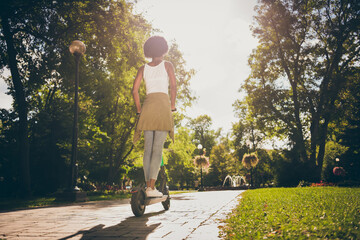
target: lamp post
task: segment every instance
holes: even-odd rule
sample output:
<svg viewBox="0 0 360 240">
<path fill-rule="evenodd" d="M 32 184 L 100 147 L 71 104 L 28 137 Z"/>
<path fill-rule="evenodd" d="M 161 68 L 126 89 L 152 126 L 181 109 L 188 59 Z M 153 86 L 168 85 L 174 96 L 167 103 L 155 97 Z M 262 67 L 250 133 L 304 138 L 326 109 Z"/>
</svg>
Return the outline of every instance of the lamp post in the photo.
<svg viewBox="0 0 360 240">
<path fill-rule="evenodd" d="M 86 49 L 85 44 L 78 40 L 74 40 L 69 47 L 69 51 L 75 56 L 76 68 L 75 81 L 74 108 L 73 131 L 72 142 L 71 165 L 71 176 L 69 184 L 69 190 L 71 191 L 75 191 L 75 192 L 80 190 L 77 186 L 77 154 L 78 132 L 78 97 L 79 75 L 79 65 L 80 57 L 85 53 Z"/>
<path fill-rule="evenodd" d="M 203 183 L 202 172 L 202 168 L 203 168 L 201 164 L 200 168 L 201 166 L 201 185 L 199 189 L 199 190 L 203 190 Z M 201 151 L 203 147 L 201 144 L 198 144 L 197 149 L 198 147 L 199 153 L 200 157 L 202 153 Z"/>
</svg>

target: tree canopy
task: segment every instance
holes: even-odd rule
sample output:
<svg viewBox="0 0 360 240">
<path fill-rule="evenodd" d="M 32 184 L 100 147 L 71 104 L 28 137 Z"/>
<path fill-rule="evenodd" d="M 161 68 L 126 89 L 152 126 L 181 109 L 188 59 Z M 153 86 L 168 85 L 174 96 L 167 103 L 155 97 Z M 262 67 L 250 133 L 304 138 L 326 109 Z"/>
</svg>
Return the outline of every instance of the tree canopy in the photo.
<svg viewBox="0 0 360 240">
<path fill-rule="evenodd" d="M 245 100 L 251 116 L 258 120 L 257 128 L 263 130 L 267 136 L 273 136 L 286 137 L 292 149 L 296 151 L 300 157 L 301 161 L 314 171 L 308 177 L 315 181 L 320 180 L 326 143 L 328 137 L 329 125 L 334 120 L 336 112 L 342 107 L 337 103 L 347 83 L 359 67 L 359 19 L 359 1 L 318 1 L 264 0 L 259 3 L 256 10 L 255 23 L 252 27 L 253 35 L 259 39 L 259 46 L 254 50 L 249 59 L 251 74 L 242 86 L 247 95 Z"/>
<path fill-rule="evenodd" d="M 83 41 L 87 48 L 86 54 L 82 57 L 80 65 L 79 116 L 79 153 L 78 157 L 80 176 L 92 181 L 111 184 L 120 182 L 136 157 L 131 154 L 135 149 L 132 143 L 132 137 L 135 120 L 135 113 L 131 90 L 134 77 L 138 68 L 145 63 L 142 46 L 146 39 L 156 30 L 140 15 L 133 13 L 133 4 L 126 0 L 80 1 L 20 1 L 1 1 L 0 6 L 0 72 L 8 68 L 12 74 L 6 80 L 11 95 L 14 99 L 13 109 L 1 111 L 1 133 L 0 174 L 3 179 L 0 184 L 4 195 L 18 188 L 17 194 L 25 194 L 50 192 L 67 185 L 70 159 L 72 115 L 75 69 L 75 61 L 68 49 L 71 42 L 76 39 Z M 185 61 L 175 42 L 171 44 L 167 59 L 173 62 L 177 73 L 179 109 L 189 107 L 194 98 L 188 84 L 195 70 L 185 68 Z M 144 86 L 140 89 L 145 96 Z"/>
</svg>

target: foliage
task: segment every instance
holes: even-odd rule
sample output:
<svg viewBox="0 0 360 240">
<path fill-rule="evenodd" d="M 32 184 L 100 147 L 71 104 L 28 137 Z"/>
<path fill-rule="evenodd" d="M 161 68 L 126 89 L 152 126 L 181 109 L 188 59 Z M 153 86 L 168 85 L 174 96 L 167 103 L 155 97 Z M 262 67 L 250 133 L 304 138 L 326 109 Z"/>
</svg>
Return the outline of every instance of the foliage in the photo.
<svg viewBox="0 0 360 240">
<path fill-rule="evenodd" d="M 179 127 L 175 135 L 176 143 L 171 143 L 168 147 L 164 152 L 164 157 L 166 169 L 169 177 L 169 183 L 172 188 L 184 187 L 185 186 L 189 187 L 193 187 L 195 179 L 194 172 L 194 167 L 192 159 L 192 154 L 196 147 L 192 143 L 191 134 L 189 129 L 185 127 Z"/>
<path fill-rule="evenodd" d="M 337 104 L 341 104 L 343 107 L 343 111 L 338 113 L 340 120 L 330 128 L 338 131 L 338 134 L 334 133 L 337 137 L 346 150 L 345 152 L 341 152 L 339 157 L 341 166 L 346 170 L 348 178 L 355 181 L 360 181 L 360 174 L 359 176 L 360 168 L 360 117 L 358 113 L 360 112 L 360 77 L 359 70 L 353 77 L 352 81 L 348 83 L 346 90 L 343 92 L 341 101 Z"/>
<path fill-rule="evenodd" d="M 188 127 L 193 130 L 193 134 L 194 143 L 197 144 L 201 144 L 205 150 L 206 148 L 207 150 L 207 157 L 211 153 L 212 147 L 216 145 L 216 140 L 220 135 L 221 129 L 215 131 L 211 129 L 212 121 L 211 117 L 207 115 L 201 115 L 193 119 L 190 119 L 188 123 Z M 198 152 L 194 152 L 194 156 L 197 155 L 202 154 L 201 152 L 197 151 Z"/>
<path fill-rule="evenodd" d="M 95 183 L 120 184 L 141 154 L 140 149 L 132 145 L 132 136 L 135 123 L 135 113 L 131 90 L 134 77 L 138 68 L 145 63 L 141 46 L 153 30 L 151 26 L 142 16 L 133 13 L 133 4 L 126 0 L 116 1 L 2 1 L 0 7 L 1 33 L 4 38 L 0 38 L 1 71 L 10 68 L 12 76 L 7 79 L 9 93 L 15 100 L 12 110 L 1 110 L 0 119 L 0 195 L 18 195 L 23 192 L 21 188 L 25 183 L 32 187 L 31 192 L 37 194 L 53 192 L 68 185 L 73 114 L 73 100 L 75 68 L 74 58 L 68 51 L 69 43 L 75 39 L 82 40 L 87 47 L 87 52 L 82 58 L 80 64 L 79 115 L 79 136 L 78 151 L 79 177 Z M 190 106 L 194 98 L 189 86 L 194 70 L 186 68 L 184 59 L 176 43 L 171 43 L 167 59 L 175 65 L 178 87 L 178 98 L 179 110 Z M 18 150 L 18 134 L 19 124 L 24 128 L 22 140 L 32 147 L 28 154 L 24 146 Z M 16 72 L 11 69 L 10 58 L 16 56 L 18 71 L 18 79 L 23 85 L 15 85 Z M 23 115 L 20 114 L 18 92 L 23 92 Z M 177 114 L 177 125 L 181 124 L 182 114 Z M 141 97 L 145 97 L 145 87 L 141 86 Z M 4 30 L 9 23 L 10 33 Z M 7 39 L 13 40 L 9 46 Z"/>
<path fill-rule="evenodd" d="M 348 98 L 342 92 L 358 70 L 359 56 L 359 4 L 355 1 L 314 1 L 264 0 L 259 2 L 256 10 L 255 23 L 251 30 L 259 40 L 259 44 L 248 59 L 252 72 L 242 87 L 247 95 L 245 101 L 247 111 L 251 118 L 256 119 L 256 127 L 268 137 L 278 137 L 287 140 L 290 148 L 300 156 L 299 161 L 303 163 L 311 173 L 304 172 L 302 178 L 310 180 L 320 180 L 325 152 L 325 145 L 328 138 L 329 124 L 333 122 L 336 114 L 342 107 L 337 101 L 343 97 Z"/>
<path fill-rule="evenodd" d="M 239 205 L 233 213 L 229 215 L 225 225 L 222 229 L 222 234 L 225 239 L 323 239 L 356 239 L 360 238 L 359 224 L 360 218 L 359 212 L 360 210 L 360 188 L 316 187 L 318 188 L 278 188 L 249 190 L 243 193 Z"/>
<path fill-rule="evenodd" d="M 235 150 L 235 155 L 241 165 L 240 171 L 247 174 L 250 171 L 249 177 L 252 185 L 254 184 L 258 186 L 261 184 L 265 184 L 265 182 L 269 182 L 271 178 L 265 169 L 269 169 L 268 162 L 270 157 L 264 155 L 264 159 L 262 159 L 262 163 L 260 168 L 255 169 L 251 167 L 251 163 L 253 163 L 255 167 L 257 159 L 255 154 L 256 153 L 248 154 L 251 151 L 256 151 L 260 150 L 261 146 L 264 142 L 266 138 L 265 134 L 260 130 L 259 123 L 260 125 L 259 119 L 252 117 L 246 107 L 246 102 L 236 101 L 237 102 L 233 105 L 235 109 L 236 114 L 239 119 L 238 122 L 234 123 L 232 129 L 232 134 L 234 137 L 233 143 Z"/>
<path fill-rule="evenodd" d="M 339 157 L 341 156 L 347 151 L 347 147 L 344 146 L 334 141 L 328 141 L 326 144 L 326 150 L 324 158 L 324 163 L 322 176 L 322 180 L 328 182 L 337 182 L 333 173 L 333 168 L 337 166 L 340 163 L 336 162 L 336 159 L 340 159 Z M 341 161 L 343 160 L 342 158 Z"/>
<path fill-rule="evenodd" d="M 304 181 L 308 182 L 304 177 L 305 173 L 311 174 L 306 167 L 303 162 L 299 161 L 299 156 L 296 151 L 290 150 L 284 150 L 282 151 L 276 151 L 271 154 L 274 164 L 274 181 L 276 186 L 287 187 L 294 187 L 298 185 L 300 181 Z"/>
<path fill-rule="evenodd" d="M 128 173 L 128 177 L 132 180 L 133 180 L 133 185 L 136 186 L 141 184 L 145 182 L 144 171 L 142 166 L 135 166 L 131 168 Z"/>
<path fill-rule="evenodd" d="M 253 116 L 251 111 L 249 111 L 246 101 L 237 100 L 233 105 L 236 117 L 237 117 L 239 122 L 233 123 L 232 131 L 235 138 L 236 146 L 239 148 L 245 148 L 252 149 L 254 152 L 258 147 L 259 149 L 266 139 L 266 135 L 263 131 L 263 122 L 259 119 Z M 241 155 L 241 159 L 244 154 Z"/>
<path fill-rule="evenodd" d="M 237 160 L 240 164 L 241 163 L 243 156 L 250 151 L 250 147 L 247 143 L 248 139 L 248 137 L 245 132 L 245 127 L 243 123 L 241 122 L 241 118 L 240 121 L 236 123 L 233 124 L 232 129 L 232 133 L 233 141 L 232 145 L 234 146 L 235 153 L 234 151 L 234 156 Z M 244 166 L 240 165 L 240 168 Z"/>
<path fill-rule="evenodd" d="M 204 178 L 204 182 L 206 186 L 221 186 L 224 180 L 227 175 L 237 175 L 238 171 L 237 163 L 236 159 L 232 155 L 230 149 L 229 142 L 223 141 L 221 143 L 213 147 L 212 151 L 210 155 L 210 166 L 209 171 Z"/>
<path fill-rule="evenodd" d="M 252 177 L 253 179 L 253 183 L 255 187 L 260 187 L 273 186 L 274 184 L 274 180 L 275 176 L 274 175 L 276 170 L 275 165 L 276 167 L 275 162 L 272 156 L 274 156 L 272 154 L 277 151 L 275 150 L 270 150 L 258 149 L 256 153 L 259 160 L 258 163 L 255 168 L 252 169 L 253 173 Z"/>
<path fill-rule="evenodd" d="M 191 106 L 194 101 L 196 100 L 196 96 L 192 92 L 190 86 L 190 81 L 195 74 L 195 69 L 189 69 L 189 70 L 185 68 L 187 62 L 185 61 L 177 43 L 173 41 L 170 46 L 169 53 L 165 56 L 165 60 L 171 61 L 174 66 L 177 83 L 177 104 L 179 107 L 179 109 L 185 110 L 185 108 Z"/>
</svg>

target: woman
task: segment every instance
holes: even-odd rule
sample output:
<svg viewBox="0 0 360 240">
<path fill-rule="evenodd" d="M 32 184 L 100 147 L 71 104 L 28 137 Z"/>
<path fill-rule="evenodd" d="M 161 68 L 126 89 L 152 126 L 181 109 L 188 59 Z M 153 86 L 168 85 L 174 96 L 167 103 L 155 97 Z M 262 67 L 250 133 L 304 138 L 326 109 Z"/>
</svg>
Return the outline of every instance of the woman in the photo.
<svg viewBox="0 0 360 240">
<path fill-rule="evenodd" d="M 175 105 L 176 97 L 176 81 L 173 64 L 170 62 L 162 60 L 168 51 L 168 45 L 165 39 L 159 36 L 152 36 L 144 43 L 144 56 L 153 60 L 139 68 L 137 75 L 134 81 L 132 92 L 137 111 L 139 117 L 134 136 L 134 144 L 140 139 L 141 132 L 144 131 L 145 148 L 144 150 L 143 165 L 146 184 L 146 195 L 149 197 L 161 197 L 162 193 L 157 190 L 155 186 L 161 162 L 163 146 L 168 133 L 174 142 L 174 125 L 172 116 L 172 112 L 176 111 Z M 144 79 L 146 88 L 146 97 L 142 107 L 140 102 L 139 91 L 142 78 Z M 170 100 L 168 93 L 169 87 L 170 82 Z"/>
</svg>

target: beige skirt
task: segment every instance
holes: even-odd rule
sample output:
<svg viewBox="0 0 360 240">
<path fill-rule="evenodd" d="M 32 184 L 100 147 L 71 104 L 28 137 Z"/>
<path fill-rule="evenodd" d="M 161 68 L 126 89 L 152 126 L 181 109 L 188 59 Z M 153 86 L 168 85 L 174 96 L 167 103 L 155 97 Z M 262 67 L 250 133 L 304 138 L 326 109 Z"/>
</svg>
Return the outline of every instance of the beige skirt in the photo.
<svg viewBox="0 0 360 240">
<path fill-rule="evenodd" d="M 144 102 L 142 106 L 141 112 L 136 126 L 133 140 L 134 144 L 140 139 L 142 131 L 150 130 L 155 131 L 168 131 L 171 138 L 174 143 L 174 125 L 170 102 L 169 95 L 165 93 L 149 93 L 146 97 Z"/>
</svg>

